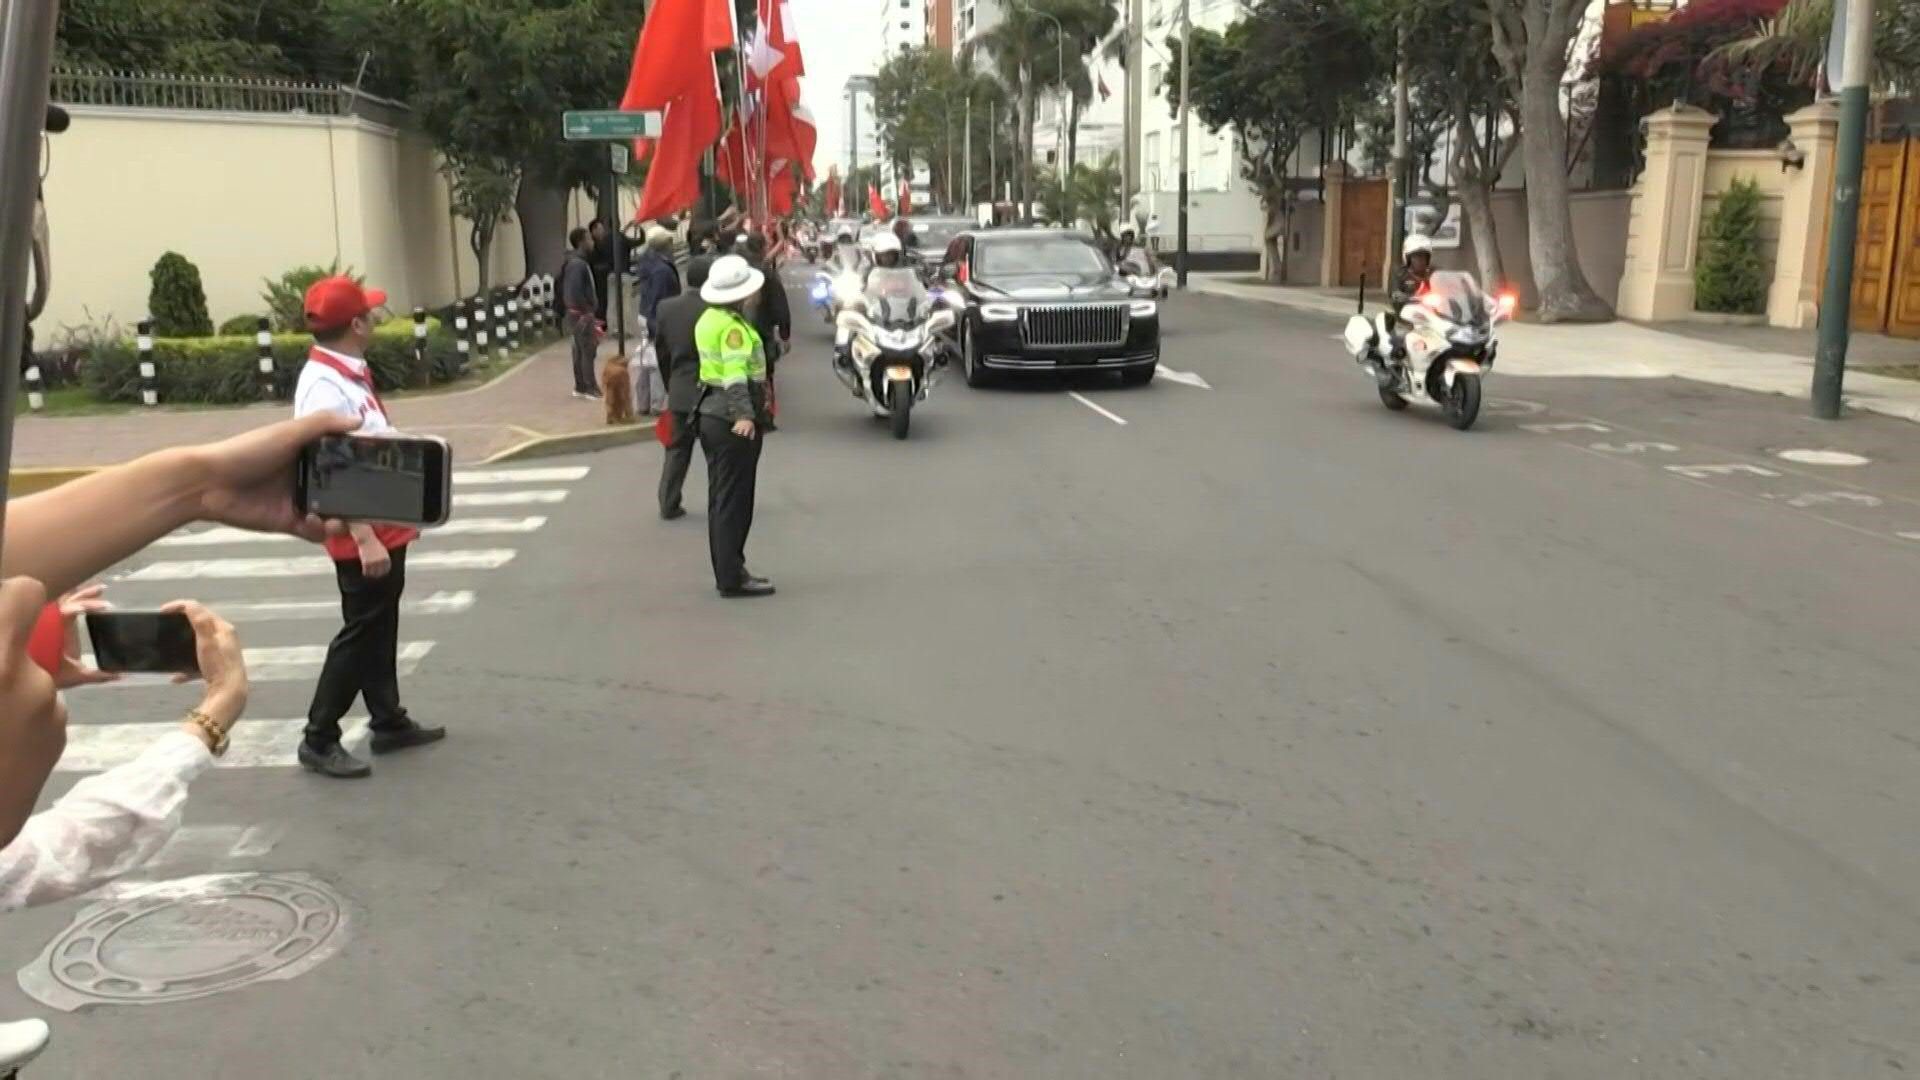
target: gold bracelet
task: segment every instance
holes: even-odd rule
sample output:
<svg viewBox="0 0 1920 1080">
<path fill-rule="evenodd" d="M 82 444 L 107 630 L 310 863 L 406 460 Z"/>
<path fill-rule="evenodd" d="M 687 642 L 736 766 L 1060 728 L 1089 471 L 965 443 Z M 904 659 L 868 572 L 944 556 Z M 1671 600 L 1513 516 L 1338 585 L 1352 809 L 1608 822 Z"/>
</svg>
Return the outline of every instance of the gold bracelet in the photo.
<svg viewBox="0 0 1920 1080">
<path fill-rule="evenodd" d="M 188 713 L 185 719 L 185 723 L 195 728 L 204 735 L 213 756 L 220 757 L 227 751 L 229 743 L 228 733 L 210 716 L 201 710 L 196 709 Z"/>
</svg>

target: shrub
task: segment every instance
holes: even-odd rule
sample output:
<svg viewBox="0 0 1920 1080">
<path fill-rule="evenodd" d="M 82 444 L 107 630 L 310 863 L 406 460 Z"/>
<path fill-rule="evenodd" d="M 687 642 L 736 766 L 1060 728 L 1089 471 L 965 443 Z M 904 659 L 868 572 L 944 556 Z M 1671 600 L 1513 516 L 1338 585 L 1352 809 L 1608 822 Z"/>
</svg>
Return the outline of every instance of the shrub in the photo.
<svg viewBox="0 0 1920 1080">
<path fill-rule="evenodd" d="M 304 300 L 306 292 L 316 282 L 324 278 L 344 274 L 364 286 L 364 280 L 349 267 L 342 270 L 337 261 L 325 267 L 314 265 L 301 266 L 285 272 L 277 279 L 263 279 L 265 289 L 261 299 L 267 305 L 274 331 L 298 333 L 305 331 L 304 314 Z"/>
<path fill-rule="evenodd" d="M 156 335 L 171 337 L 201 337 L 213 335 L 213 327 L 200 274 L 196 266 L 180 254 L 170 251 L 159 257 L 150 274 L 149 313 L 154 320 Z"/>
<path fill-rule="evenodd" d="M 257 333 L 259 316 L 254 314 L 243 314 L 234 316 L 222 322 L 217 330 L 217 336 L 244 336 L 251 337 Z"/>
<path fill-rule="evenodd" d="M 1760 223 L 1761 194 L 1756 181 L 1739 179 L 1723 194 L 1709 222 L 1695 276 L 1697 309 L 1701 311 L 1752 314 L 1764 311 L 1768 279 L 1761 252 Z"/>
<path fill-rule="evenodd" d="M 260 401 L 257 345 L 251 333 L 241 336 L 155 340 L 154 354 L 161 402 L 169 404 L 240 404 Z M 459 357 L 454 336 L 430 319 L 425 367 L 415 358 L 411 320 L 391 320 L 377 329 L 367 355 L 377 387 L 384 391 L 450 381 L 459 374 Z M 95 397 L 103 401 L 139 403 L 141 386 L 135 343 L 123 339 L 97 349 L 85 369 L 86 382 Z M 312 339 L 303 334 L 275 334 L 272 343 L 277 394 L 286 398 L 306 359 Z"/>
</svg>

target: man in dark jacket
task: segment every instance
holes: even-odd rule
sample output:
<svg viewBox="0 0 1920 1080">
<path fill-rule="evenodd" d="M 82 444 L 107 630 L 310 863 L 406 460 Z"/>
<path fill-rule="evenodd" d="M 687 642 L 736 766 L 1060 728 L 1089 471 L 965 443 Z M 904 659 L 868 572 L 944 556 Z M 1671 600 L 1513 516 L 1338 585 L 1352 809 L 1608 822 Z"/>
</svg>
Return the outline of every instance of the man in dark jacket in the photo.
<svg viewBox="0 0 1920 1080">
<path fill-rule="evenodd" d="M 692 257 L 686 269 L 686 290 L 660 304 L 653 339 L 660 370 L 668 392 L 668 409 L 672 418 L 672 439 L 666 447 L 658 493 L 660 513 L 665 521 L 683 517 L 682 490 L 698 438 L 693 412 L 700 396 L 699 354 L 694 329 L 707 308 L 699 293 L 711 266 L 712 256 Z"/>
<path fill-rule="evenodd" d="M 572 343 L 572 364 L 576 397 L 599 397 L 595 369 L 599 338 L 599 325 L 596 314 L 598 299 L 589 259 L 592 251 L 591 238 L 586 228 L 574 228 L 569 235 L 570 251 L 561 273 L 559 293 L 565 313 L 565 326 Z"/>
<path fill-rule="evenodd" d="M 663 301 L 681 294 L 680 276 L 672 261 L 672 235 L 663 228 L 656 227 L 648 231 L 645 251 L 641 254 L 634 268 L 639 287 L 641 316 L 645 321 L 650 336 L 658 337 L 658 312 Z"/>
<path fill-rule="evenodd" d="M 764 235 L 756 232 L 748 236 L 743 254 L 751 266 L 767 276 L 754 311 L 753 321 L 766 347 L 770 370 L 780 354 L 784 353 L 791 337 L 792 323 L 788 298 L 774 267 L 767 258 L 768 243 Z"/>
</svg>

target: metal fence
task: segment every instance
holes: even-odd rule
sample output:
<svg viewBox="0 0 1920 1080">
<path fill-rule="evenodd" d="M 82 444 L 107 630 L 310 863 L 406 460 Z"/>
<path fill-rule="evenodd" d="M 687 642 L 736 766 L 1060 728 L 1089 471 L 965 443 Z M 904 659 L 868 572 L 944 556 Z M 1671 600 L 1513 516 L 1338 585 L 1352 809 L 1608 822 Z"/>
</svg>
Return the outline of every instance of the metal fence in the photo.
<svg viewBox="0 0 1920 1080">
<path fill-rule="evenodd" d="M 359 115 L 389 123 L 405 112 L 405 105 L 338 85 L 247 77 L 194 76 L 160 73 L 106 71 L 82 69 L 56 69 L 52 74 L 50 100 L 73 105 L 315 115 Z"/>
</svg>

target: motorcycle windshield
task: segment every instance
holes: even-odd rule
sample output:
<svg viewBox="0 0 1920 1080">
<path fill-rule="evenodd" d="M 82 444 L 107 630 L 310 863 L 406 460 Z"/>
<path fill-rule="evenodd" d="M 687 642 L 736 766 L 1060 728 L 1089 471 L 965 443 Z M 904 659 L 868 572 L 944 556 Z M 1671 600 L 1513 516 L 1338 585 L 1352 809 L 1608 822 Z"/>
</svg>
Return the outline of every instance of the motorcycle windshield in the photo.
<svg viewBox="0 0 1920 1080">
<path fill-rule="evenodd" d="M 1484 328 L 1490 323 L 1490 309 L 1487 298 L 1471 274 L 1454 271 L 1437 271 L 1431 277 L 1421 299 L 1430 308 L 1456 325 L 1473 328 Z"/>
<path fill-rule="evenodd" d="M 876 268 L 869 274 L 866 291 L 870 319 L 879 326 L 894 329 L 916 326 L 924 320 L 929 311 L 930 298 L 918 275 L 909 268 Z"/>
</svg>

